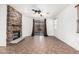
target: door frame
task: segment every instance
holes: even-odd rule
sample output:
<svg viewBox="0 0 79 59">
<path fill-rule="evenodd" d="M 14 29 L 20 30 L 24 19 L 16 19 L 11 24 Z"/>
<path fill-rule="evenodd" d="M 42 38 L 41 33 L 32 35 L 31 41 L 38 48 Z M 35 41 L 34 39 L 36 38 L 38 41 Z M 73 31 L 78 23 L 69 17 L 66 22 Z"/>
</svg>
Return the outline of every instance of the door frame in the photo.
<svg viewBox="0 0 79 59">
<path fill-rule="evenodd" d="M 44 36 L 48 36 L 47 33 L 47 28 L 46 21 L 46 17 L 44 20 Z M 35 26 L 35 19 L 33 19 L 33 25 L 32 32 L 32 36 L 34 36 L 34 32 L 35 28 L 34 30 Z"/>
</svg>

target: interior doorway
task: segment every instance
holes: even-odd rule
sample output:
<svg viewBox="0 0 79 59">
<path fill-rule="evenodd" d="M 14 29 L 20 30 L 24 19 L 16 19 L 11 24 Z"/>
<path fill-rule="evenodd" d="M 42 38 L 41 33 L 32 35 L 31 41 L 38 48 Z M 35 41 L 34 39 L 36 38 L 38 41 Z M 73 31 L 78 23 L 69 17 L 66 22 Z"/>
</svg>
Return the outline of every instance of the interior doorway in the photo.
<svg viewBox="0 0 79 59">
<path fill-rule="evenodd" d="M 40 36 L 47 36 L 47 32 L 46 23 L 46 19 L 42 20 L 37 20 L 33 19 L 33 27 L 32 36 L 37 36 L 35 35 Z"/>
</svg>

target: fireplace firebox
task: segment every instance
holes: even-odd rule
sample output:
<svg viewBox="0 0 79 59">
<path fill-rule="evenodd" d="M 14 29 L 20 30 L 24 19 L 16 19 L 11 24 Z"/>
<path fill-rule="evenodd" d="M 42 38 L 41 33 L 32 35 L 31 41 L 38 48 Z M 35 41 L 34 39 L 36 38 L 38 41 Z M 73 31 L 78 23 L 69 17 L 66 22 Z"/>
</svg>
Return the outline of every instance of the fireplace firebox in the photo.
<svg viewBox="0 0 79 59">
<path fill-rule="evenodd" d="M 13 31 L 13 40 L 20 38 L 21 34 L 20 35 L 20 31 Z"/>
</svg>

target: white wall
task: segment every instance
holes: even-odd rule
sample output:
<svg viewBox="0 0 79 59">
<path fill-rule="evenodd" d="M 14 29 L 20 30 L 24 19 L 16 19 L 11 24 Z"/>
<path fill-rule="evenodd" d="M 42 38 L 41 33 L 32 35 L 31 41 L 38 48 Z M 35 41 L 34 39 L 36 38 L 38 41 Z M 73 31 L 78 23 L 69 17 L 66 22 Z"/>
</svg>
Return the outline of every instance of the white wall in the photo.
<svg viewBox="0 0 79 59">
<path fill-rule="evenodd" d="M 23 37 L 27 36 L 31 36 L 32 32 L 33 22 L 32 18 L 29 17 L 29 18 L 23 15 L 22 18 L 22 35 Z"/>
<path fill-rule="evenodd" d="M 58 17 L 57 20 L 57 28 L 55 34 L 55 36 L 59 38 L 60 39 L 74 48 L 78 50 L 79 50 L 79 33 L 75 33 L 77 32 L 77 20 L 76 22 L 77 18 L 77 8 L 76 10 L 75 5 L 71 5 L 68 7 L 63 11 L 61 13 Z"/>
<path fill-rule="evenodd" d="M 47 31 L 47 35 L 50 36 L 54 36 L 54 23 L 53 19 L 49 19 L 49 17 L 46 21 Z"/>
<path fill-rule="evenodd" d="M 6 19 L 7 21 L 6 15 L 7 17 L 7 9 L 6 5 L 1 5 L 0 3 L 0 46 L 6 46 L 6 28 L 7 22 Z"/>
</svg>

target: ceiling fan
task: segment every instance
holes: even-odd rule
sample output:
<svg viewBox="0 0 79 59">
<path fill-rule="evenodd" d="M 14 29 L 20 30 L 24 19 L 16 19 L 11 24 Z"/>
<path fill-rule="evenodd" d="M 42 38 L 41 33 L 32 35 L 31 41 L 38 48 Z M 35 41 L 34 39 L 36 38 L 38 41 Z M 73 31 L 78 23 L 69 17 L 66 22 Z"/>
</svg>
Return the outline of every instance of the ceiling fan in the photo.
<svg viewBox="0 0 79 59">
<path fill-rule="evenodd" d="M 41 10 L 32 9 L 32 11 L 34 11 L 36 13 L 40 14 L 41 12 Z"/>
</svg>

